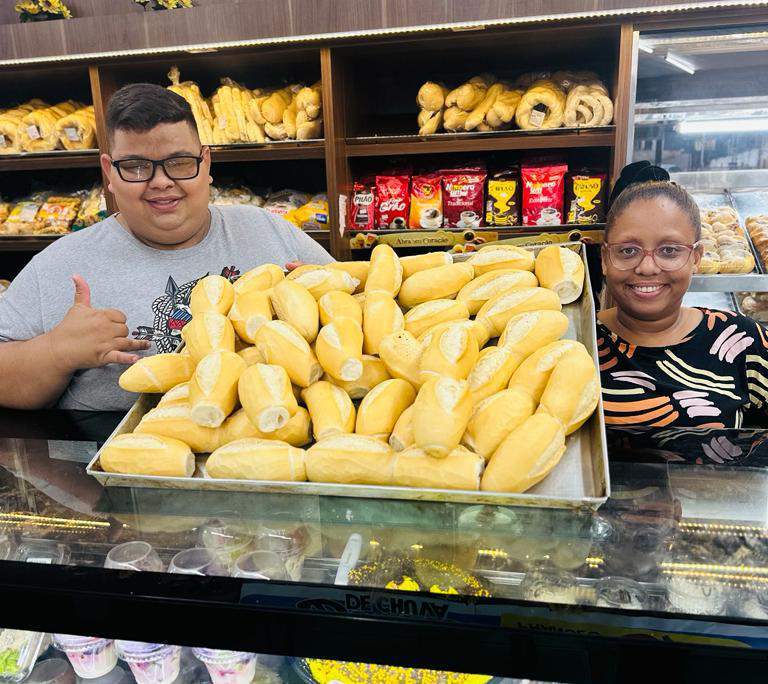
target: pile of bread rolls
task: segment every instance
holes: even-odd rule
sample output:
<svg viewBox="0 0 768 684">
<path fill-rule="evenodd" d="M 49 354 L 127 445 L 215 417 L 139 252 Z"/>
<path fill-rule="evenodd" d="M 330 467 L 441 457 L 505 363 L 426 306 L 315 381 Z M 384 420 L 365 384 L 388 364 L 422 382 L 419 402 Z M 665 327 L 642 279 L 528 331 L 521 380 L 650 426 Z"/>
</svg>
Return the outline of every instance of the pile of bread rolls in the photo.
<svg viewBox="0 0 768 684">
<path fill-rule="evenodd" d="M 703 250 L 702 258 L 698 267 L 698 272 L 705 274 L 729 274 L 750 273 L 755 269 L 755 259 L 749 247 L 746 236 L 738 221 L 738 215 L 732 207 L 717 207 L 713 209 L 701 211 L 702 228 L 700 243 Z"/>
<path fill-rule="evenodd" d="M 538 253 L 514 246 L 486 246 L 459 264 L 446 251 L 399 258 L 390 246 L 381 243 L 372 252 L 370 262 L 339 262 L 323 266 L 303 265 L 286 276 L 277 265 L 265 265 L 248 272 L 233 283 L 217 275 L 202 278 L 191 293 L 192 321 L 182 330 L 183 352 L 145 357 L 122 374 L 119 385 L 128 391 L 164 393 L 156 407 L 145 414 L 133 433 L 118 436 L 101 450 L 100 467 L 109 472 L 191 477 L 195 469 L 194 453 L 208 454 L 204 474 L 211 478 L 321 482 L 447 489 L 523 492 L 545 478 L 564 454 L 566 438 L 589 418 L 598 403 L 599 380 L 593 359 L 581 343 L 564 338 L 569 323 L 561 308 L 580 297 L 585 275 L 581 256 L 569 249 L 550 245 Z"/>
<path fill-rule="evenodd" d="M 0 154 L 18 154 L 24 152 L 48 152 L 60 149 L 74 150 L 89 149 L 95 147 L 95 119 L 93 107 L 71 100 L 65 101 L 52 106 L 37 98 L 15 108 L 0 110 Z"/>
<path fill-rule="evenodd" d="M 762 259 L 764 266 L 768 266 L 768 214 L 748 216 L 745 222 L 746 228 L 755 247 Z"/>
<path fill-rule="evenodd" d="M 506 130 L 516 124 L 518 128 L 528 130 L 549 129 L 563 127 L 591 127 L 609 125 L 613 119 L 613 104 L 604 85 L 596 74 L 586 71 L 558 71 L 549 76 L 545 74 L 525 74 L 512 83 L 499 80 L 491 74 L 480 74 L 451 90 L 441 83 L 428 80 L 419 90 L 417 95 L 419 135 L 430 135 L 442 130 L 450 132 Z"/>
</svg>

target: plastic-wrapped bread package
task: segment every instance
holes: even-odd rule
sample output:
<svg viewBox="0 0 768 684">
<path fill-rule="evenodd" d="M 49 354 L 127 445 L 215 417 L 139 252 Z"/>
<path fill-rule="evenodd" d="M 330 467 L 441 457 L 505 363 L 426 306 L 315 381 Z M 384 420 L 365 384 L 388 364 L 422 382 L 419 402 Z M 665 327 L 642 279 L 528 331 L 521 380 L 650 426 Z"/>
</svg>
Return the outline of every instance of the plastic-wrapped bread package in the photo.
<svg viewBox="0 0 768 684">
<path fill-rule="evenodd" d="M 488 300 L 511 291 L 527 288 L 537 287 L 539 283 L 535 275 L 529 271 L 514 269 L 501 269 L 490 271 L 475 278 L 461 289 L 457 295 L 457 301 L 463 302 L 467 307 L 470 315 L 475 315 Z"/>
<path fill-rule="evenodd" d="M 188 405 L 189 401 L 189 382 L 183 382 L 176 385 L 163 394 L 158 403 L 157 407 L 165 406 Z"/>
<path fill-rule="evenodd" d="M 420 387 L 420 363 L 423 347 L 410 332 L 401 329 L 401 331 L 388 335 L 382 339 L 379 351 L 380 357 L 390 375 L 394 378 L 400 378 L 407 381 L 415 388 Z"/>
<path fill-rule="evenodd" d="M 157 407 L 147 412 L 133 431 L 138 434 L 150 434 L 180 440 L 187 444 L 196 453 L 209 453 L 219 446 L 220 440 L 220 429 L 201 426 L 192 421 L 189 405 L 176 405 L 165 407 Z"/>
<path fill-rule="evenodd" d="M 507 436 L 494 453 L 486 467 L 481 483 L 482 490 L 505 492 L 524 492 L 545 478 L 557 464 L 565 451 L 565 435 L 563 424 L 556 418 L 544 413 L 537 413 L 527 419 Z"/>
<path fill-rule="evenodd" d="M 387 441 L 399 417 L 414 401 L 416 393 L 412 385 L 406 381 L 398 378 L 393 378 L 382 383 L 371 390 L 363 399 L 358 409 L 355 430 L 356 434 L 372 436 L 382 440 Z"/>
<path fill-rule="evenodd" d="M 209 311 L 194 318 L 186 325 L 182 329 L 181 335 L 192 359 L 195 364 L 212 351 L 227 351 L 234 352 L 235 346 L 235 336 L 234 329 L 231 323 L 224 315 L 217 312 Z"/>
<path fill-rule="evenodd" d="M 238 385 L 238 392 L 241 404 L 251 422 L 263 433 L 271 433 L 284 427 L 292 416 L 299 410 L 287 372 L 280 366 L 269 364 L 256 364 L 246 368 L 241 374 Z"/>
<path fill-rule="evenodd" d="M 273 319 L 273 311 L 268 290 L 251 289 L 243 292 L 236 293 L 231 307 L 228 316 L 239 339 L 250 344 L 255 342 L 256 333 L 261 325 Z"/>
<path fill-rule="evenodd" d="M 469 263 L 456 263 L 416 272 L 402 283 L 398 297 L 400 304 L 407 308 L 412 308 L 419 304 L 436 299 L 453 299 L 461 289 L 474 278 L 474 268 Z"/>
<path fill-rule="evenodd" d="M 308 479 L 314 482 L 327 482 L 347 484 L 376 485 L 385 486 L 391 484 L 393 454 L 386 442 L 369 436 L 353 434 L 343 434 L 329 437 L 319 441 L 307 450 L 305 462 Z"/>
<path fill-rule="evenodd" d="M 364 291 L 370 267 L 370 261 L 346 261 L 342 262 L 333 262 L 325 265 L 324 268 L 341 270 L 347 273 L 359 281 L 355 291 L 358 293 Z"/>
<path fill-rule="evenodd" d="M 405 329 L 412 333 L 417 338 L 431 328 L 441 323 L 459 320 L 467 320 L 469 316 L 469 311 L 465 303 L 457 300 L 449 299 L 439 299 L 417 305 L 408 311 L 404 316 Z"/>
<path fill-rule="evenodd" d="M 311 417 L 314 437 L 318 441 L 336 434 L 354 432 L 356 415 L 355 408 L 349 396 L 344 390 L 330 382 L 320 381 L 303 390 L 302 398 L 307 407 Z"/>
<path fill-rule="evenodd" d="M 274 264 L 265 264 L 248 271 L 239 277 L 235 282 L 233 286 L 236 293 L 243 293 L 252 289 L 263 290 L 269 290 L 285 278 L 285 274 L 281 268 Z"/>
<path fill-rule="evenodd" d="M 375 291 L 385 292 L 392 298 L 396 297 L 400 289 L 403 278 L 403 268 L 399 259 L 394 251 L 389 245 L 379 244 L 372 250 L 368 275 L 365 286 L 366 294 Z"/>
<path fill-rule="evenodd" d="M 319 298 L 318 303 L 321 326 L 324 326 L 336 319 L 341 318 L 349 318 L 354 321 L 360 326 L 362 326 L 363 314 L 361 305 L 353 296 L 345 292 L 339 291 L 333 291 L 325 294 Z"/>
<path fill-rule="evenodd" d="M 523 388 L 514 387 L 493 394 L 476 404 L 464 435 L 461 442 L 474 452 L 479 454 L 487 461 L 509 433 L 521 424 L 534 413 L 536 406 L 531 397 Z"/>
<path fill-rule="evenodd" d="M 359 281 L 344 271 L 337 269 L 318 268 L 304 273 L 294 279 L 298 283 L 305 287 L 310 294 L 318 301 L 326 293 L 334 291 L 340 291 L 352 294 L 357 288 Z"/>
<path fill-rule="evenodd" d="M 388 441 L 394 451 L 403 451 L 414 444 L 413 425 L 412 416 L 413 418 L 413 404 L 403 411 L 395 424 Z"/>
<path fill-rule="evenodd" d="M 260 327 L 256 334 L 255 345 L 265 362 L 284 367 L 292 383 L 301 387 L 308 387 L 322 377 L 323 371 L 314 353 L 307 342 L 295 328 L 281 320 L 274 320 L 266 323 Z"/>
<path fill-rule="evenodd" d="M 551 290 L 539 287 L 516 290 L 501 294 L 487 301 L 478 312 L 476 319 L 484 324 L 487 328 L 491 337 L 496 337 L 501 335 L 507 322 L 515 315 L 529 311 L 546 310 L 560 311 L 562 307 L 558 296 Z"/>
<path fill-rule="evenodd" d="M 515 371 L 521 363 L 522 357 L 506 347 L 489 346 L 485 348 L 480 354 L 477 362 L 471 371 L 467 379 L 472 397 L 473 405 L 503 389 L 507 384 Z"/>
<path fill-rule="evenodd" d="M 343 381 L 354 381 L 360 378 L 363 373 L 362 353 L 363 349 L 363 331 L 359 324 L 350 318 L 342 317 L 325 325 L 320 329 L 315 344 L 315 352 L 319 362 L 326 373 L 336 380 Z"/>
<path fill-rule="evenodd" d="M 535 268 L 535 273 L 541 285 L 554 291 L 559 297 L 562 304 L 566 304 L 576 301 L 581 295 L 583 289 L 585 273 L 584 265 L 581 256 L 575 252 L 567 248 L 551 245 L 541 250 L 536 257 Z"/>
<path fill-rule="evenodd" d="M 304 286 L 293 280 L 284 279 L 272 288 L 270 298 L 276 317 L 280 320 L 291 325 L 309 344 L 315 341 L 319 328 L 319 312 L 317 303 L 315 299 Z"/>
<path fill-rule="evenodd" d="M 351 399 L 361 399 L 377 385 L 391 377 L 383 361 L 378 357 L 370 355 L 363 355 L 361 357 L 363 370 L 361 376 L 355 380 L 349 381 L 343 381 L 335 379 L 327 374 L 323 376 L 323 380 L 328 380 L 342 389 L 348 394 Z"/>
<path fill-rule="evenodd" d="M 502 269 L 511 269 L 533 271 L 535 262 L 534 255 L 531 250 L 509 245 L 490 245 L 481 249 L 469 258 L 468 263 L 474 267 L 476 276 L 480 276 L 490 271 Z"/>
<path fill-rule="evenodd" d="M 462 321 L 450 321 L 438 324 L 421 334 L 418 338 L 418 342 L 422 347 L 426 347 L 430 342 L 433 335 L 438 334 L 450 325 L 458 325 L 466 329 L 474 336 L 478 343 L 478 347 L 482 349 L 490 338 L 489 334 L 485 326 L 479 321 L 472 319 Z"/>
<path fill-rule="evenodd" d="M 249 419 L 245 410 L 241 409 L 233 413 L 223 424 L 220 429 L 220 438 L 218 446 L 222 446 L 237 440 L 249 438 L 276 440 L 282 441 L 296 447 L 304 446 L 310 443 L 312 437 L 310 415 L 306 408 L 299 406 L 296 412 L 283 427 L 273 432 L 265 433 L 258 430 Z"/>
<path fill-rule="evenodd" d="M 394 454 L 394 462 L 392 480 L 392 485 L 436 489 L 479 490 L 485 462 L 483 457 L 461 446 L 457 446 L 444 458 L 434 458 L 418 447 L 412 447 Z"/>
<path fill-rule="evenodd" d="M 553 368 L 563 355 L 575 349 L 580 349 L 585 355 L 591 359 L 585 347 L 578 341 L 566 339 L 553 342 L 538 350 L 525 359 L 514 372 L 509 381 L 509 387 L 519 386 L 525 389 L 532 396 L 534 401 L 538 404 L 545 389 Z"/>
<path fill-rule="evenodd" d="M 218 275 L 209 275 L 200 279 L 192 290 L 190 297 L 190 308 L 193 318 L 207 311 L 214 311 L 224 315 L 228 314 L 234 300 L 234 288 L 228 279 Z"/>
<path fill-rule="evenodd" d="M 403 269 L 402 278 L 406 279 L 417 272 L 453 263 L 453 256 L 450 252 L 441 251 L 403 257 L 399 258 Z"/>
<path fill-rule="evenodd" d="M 498 346 L 507 348 L 525 358 L 548 344 L 561 338 L 568 331 L 568 317 L 560 311 L 550 310 L 539 310 L 526 312 L 514 316 L 508 320 L 498 341 Z"/>
<path fill-rule="evenodd" d="M 190 381 L 189 400 L 191 420 L 202 427 L 218 428 L 234 409 L 238 398 L 238 380 L 247 367 L 245 362 L 237 353 L 226 351 L 213 351 L 204 357 L 198 364 Z"/>
<path fill-rule="evenodd" d="M 144 357 L 124 371 L 119 378 L 119 386 L 129 392 L 144 393 L 164 393 L 181 383 L 188 381 L 192 375 L 195 366 L 190 357 L 172 353 Z"/>
<path fill-rule="evenodd" d="M 100 466 L 105 472 L 172 477 L 191 477 L 195 469 L 195 459 L 189 445 L 179 440 L 157 435 L 141 434 L 121 434 L 112 439 L 100 452 Z"/>
<path fill-rule="evenodd" d="M 545 412 L 559 419 L 565 426 L 566 435 L 572 434 L 591 416 L 597 406 L 600 390 L 599 377 L 592 358 L 577 348 L 563 355 L 553 369 L 539 403 L 538 412 Z"/>
<path fill-rule="evenodd" d="M 378 354 L 381 343 L 384 337 L 404 329 L 404 316 L 397 302 L 386 292 L 377 290 L 366 292 L 363 312 L 364 352 L 368 354 Z"/>
<path fill-rule="evenodd" d="M 447 326 L 440 332 L 433 335 L 429 343 L 423 348 L 419 368 L 419 378 L 421 385 L 436 376 L 444 376 L 462 380 L 466 379 L 476 363 L 480 353 L 476 338 L 465 326 L 452 324 Z"/>
<path fill-rule="evenodd" d="M 473 406 L 468 382 L 445 377 L 437 377 L 430 380 L 421 387 L 414 403 L 413 420 L 414 443 L 433 457 L 444 458 L 458 446 L 470 419 Z"/>
<path fill-rule="evenodd" d="M 206 462 L 206 475 L 212 478 L 223 479 L 240 479 L 270 481 L 306 481 L 306 472 L 304 463 L 305 451 L 285 442 L 252 438 L 247 438 L 235 441 L 220 447 L 209 456 Z"/>
</svg>

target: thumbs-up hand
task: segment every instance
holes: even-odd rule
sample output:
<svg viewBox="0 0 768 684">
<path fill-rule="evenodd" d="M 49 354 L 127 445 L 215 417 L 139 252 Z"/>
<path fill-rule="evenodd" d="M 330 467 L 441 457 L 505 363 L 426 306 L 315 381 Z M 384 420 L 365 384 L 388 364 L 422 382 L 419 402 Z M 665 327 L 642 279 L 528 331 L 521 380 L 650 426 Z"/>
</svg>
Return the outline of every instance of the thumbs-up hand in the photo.
<svg viewBox="0 0 768 684">
<path fill-rule="evenodd" d="M 75 290 L 73 305 L 62 320 L 50 333 L 51 345 L 51 352 L 61 370 L 71 373 L 81 369 L 101 367 L 111 363 L 128 364 L 136 362 L 139 358 L 134 352 L 148 349 L 150 345 L 147 341 L 130 339 L 125 315 L 117 309 L 96 309 L 91 306 L 90 289 L 86 281 L 79 274 L 72 277 Z"/>
</svg>

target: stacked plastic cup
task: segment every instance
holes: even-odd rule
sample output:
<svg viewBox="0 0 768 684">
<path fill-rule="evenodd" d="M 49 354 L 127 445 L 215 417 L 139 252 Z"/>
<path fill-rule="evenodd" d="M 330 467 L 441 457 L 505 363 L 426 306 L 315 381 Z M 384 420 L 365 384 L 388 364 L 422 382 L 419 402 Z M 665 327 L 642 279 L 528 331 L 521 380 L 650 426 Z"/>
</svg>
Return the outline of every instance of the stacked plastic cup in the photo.
<svg viewBox="0 0 768 684">
<path fill-rule="evenodd" d="M 84 679 L 92 679 L 100 677 L 110 672 L 117 665 L 117 655 L 112 640 L 95 637 L 80 636 L 60 634 L 53 634 L 54 645 L 65 653 L 77 675 Z"/>
<path fill-rule="evenodd" d="M 142 642 L 117 640 L 116 645 L 119 657 L 128 664 L 138 684 L 170 684 L 178 677 L 180 669 L 181 647 L 177 646 Z"/>
</svg>

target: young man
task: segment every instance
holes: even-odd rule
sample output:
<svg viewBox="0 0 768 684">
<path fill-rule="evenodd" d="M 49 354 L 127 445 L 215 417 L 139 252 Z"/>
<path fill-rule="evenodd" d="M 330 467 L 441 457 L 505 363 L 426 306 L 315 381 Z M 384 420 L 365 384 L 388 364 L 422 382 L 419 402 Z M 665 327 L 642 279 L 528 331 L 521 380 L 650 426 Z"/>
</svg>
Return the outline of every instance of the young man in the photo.
<svg viewBox="0 0 768 684">
<path fill-rule="evenodd" d="M 126 364 L 136 362 L 140 353 L 171 352 L 180 341 L 180 330 L 189 319 L 189 295 L 198 278 L 214 273 L 232 277 L 265 263 L 327 263 L 333 259 L 313 240 L 282 219 L 256 207 L 209 207 L 211 151 L 200 143 L 192 111 L 184 99 L 160 86 L 136 83 L 120 89 L 110 101 L 106 120 L 112 155 L 102 154 L 101 165 L 120 212 L 85 230 L 64 237 L 33 258 L 15 280 L 0 303 L 0 406 L 31 409 L 57 405 L 61 408 L 92 410 L 126 410 L 136 398 L 118 387 L 118 379 Z"/>
</svg>

